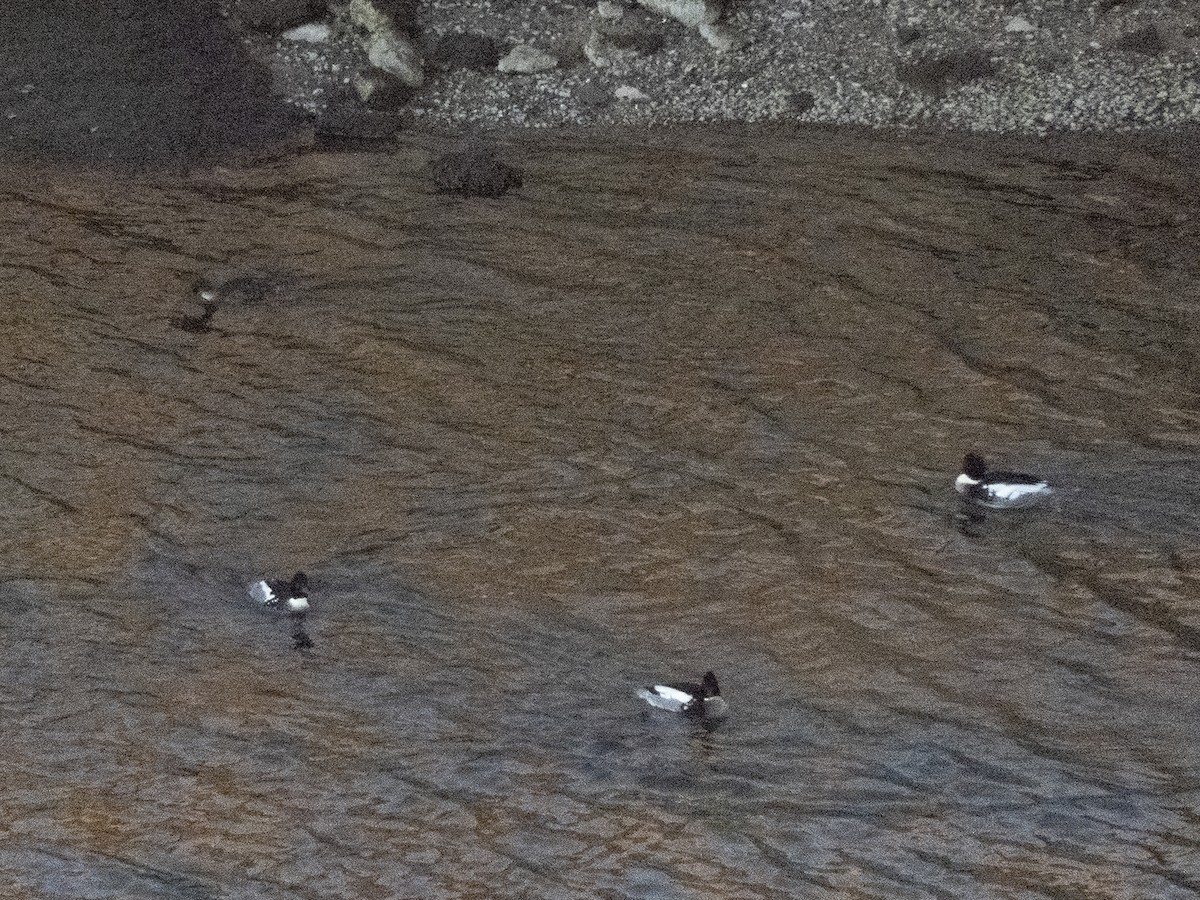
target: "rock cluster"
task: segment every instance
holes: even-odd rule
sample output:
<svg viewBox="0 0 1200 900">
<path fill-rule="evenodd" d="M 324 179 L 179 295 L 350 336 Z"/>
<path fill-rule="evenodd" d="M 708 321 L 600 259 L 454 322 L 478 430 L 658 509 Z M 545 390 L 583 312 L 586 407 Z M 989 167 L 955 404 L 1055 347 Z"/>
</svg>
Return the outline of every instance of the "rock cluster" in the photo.
<svg viewBox="0 0 1200 900">
<path fill-rule="evenodd" d="M 274 0 L 225 0 L 230 18 L 269 61 L 281 93 L 312 113 L 346 117 L 348 108 L 390 113 L 396 120 L 448 125 L 660 124 L 775 120 L 899 127 L 935 125 L 994 131 L 1033 131 L 1169 126 L 1200 121 L 1200 7 L 1182 0 L 1084 0 L 1027 0 L 1018 5 L 976 0 L 823 0 L 559 0 L 544 4 L 472 0 Z"/>
<path fill-rule="evenodd" d="M 351 140 L 394 133 L 394 127 L 381 126 L 367 114 L 393 112 L 407 104 L 424 84 L 426 64 L 418 36 L 417 5 L 409 0 L 225 0 L 223 11 L 233 25 L 244 32 L 248 45 L 267 59 L 281 94 L 308 111 L 322 114 L 317 130 L 318 139 Z"/>
</svg>

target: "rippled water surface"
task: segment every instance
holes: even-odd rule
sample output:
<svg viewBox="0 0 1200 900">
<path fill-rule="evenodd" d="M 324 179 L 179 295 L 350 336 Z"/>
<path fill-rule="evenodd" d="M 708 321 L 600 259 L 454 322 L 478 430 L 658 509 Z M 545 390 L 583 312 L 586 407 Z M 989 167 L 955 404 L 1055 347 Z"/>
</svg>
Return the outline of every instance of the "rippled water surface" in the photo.
<svg viewBox="0 0 1200 900">
<path fill-rule="evenodd" d="M 0 470 L 4 741 L 0 743 L 0 880 L 11 898 L 535 897 L 1182 898 L 1200 894 L 1200 351 L 1197 168 L 1168 154 L 1095 146 L 1063 151 L 827 135 L 770 136 L 698 132 L 651 137 L 516 137 L 508 152 L 527 167 L 525 189 L 498 202 L 433 197 L 423 166 L 442 143 L 416 137 L 392 155 L 318 155 L 156 181 L 13 167 L 0 174 Z M 1058 491 L 1043 508 L 966 518 L 949 489 L 964 449 L 1047 475 Z M 719 674 L 732 714 L 711 729 L 648 709 L 633 690 L 660 675 L 695 677 L 710 667 Z M 285 625 L 249 605 L 245 583 L 303 568 L 314 580 L 313 651 L 294 651 Z M 219 308 L 207 332 L 183 330 L 193 277 L 219 269 L 267 271 L 279 280 L 275 297 Z"/>
</svg>

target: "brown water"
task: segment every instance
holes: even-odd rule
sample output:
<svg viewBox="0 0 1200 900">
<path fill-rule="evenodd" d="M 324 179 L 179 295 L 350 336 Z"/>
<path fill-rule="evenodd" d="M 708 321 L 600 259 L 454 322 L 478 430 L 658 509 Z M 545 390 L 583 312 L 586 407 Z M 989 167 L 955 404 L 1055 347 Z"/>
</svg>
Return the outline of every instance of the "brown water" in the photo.
<svg viewBox="0 0 1200 900">
<path fill-rule="evenodd" d="M 8 898 L 538 897 L 1179 898 L 1200 895 L 1200 407 L 1196 168 L 1162 153 L 1079 147 L 1072 163 L 1050 148 L 699 132 L 644 138 L 515 137 L 509 155 L 527 165 L 526 188 L 499 202 L 432 197 L 422 168 L 440 142 L 415 138 L 394 155 L 311 155 L 254 168 L 148 181 L 10 167 L 0 179 L 2 618 L 5 741 L 0 742 L 0 881 Z M 1059 490 L 1041 509 L 964 519 L 949 487 L 965 448 L 1047 475 Z M 220 309 L 208 334 L 179 329 L 193 276 L 223 266 L 281 272 L 281 294 L 259 305 Z M 716 669 L 732 714 L 709 729 L 645 708 L 633 690 L 659 675 L 693 676 Z M 286 625 L 250 607 L 245 583 L 303 567 L 314 580 L 313 651 L 292 650 Z"/>
</svg>

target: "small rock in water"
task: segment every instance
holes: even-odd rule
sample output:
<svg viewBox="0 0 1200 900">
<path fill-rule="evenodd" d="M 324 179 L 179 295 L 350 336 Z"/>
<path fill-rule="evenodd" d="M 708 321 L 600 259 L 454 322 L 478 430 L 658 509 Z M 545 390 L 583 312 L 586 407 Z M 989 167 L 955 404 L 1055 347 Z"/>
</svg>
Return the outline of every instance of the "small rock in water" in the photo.
<svg viewBox="0 0 1200 900">
<path fill-rule="evenodd" d="M 558 59 L 553 55 L 536 47 L 525 44 L 516 45 L 504 58 L 499 60 L 497 67 L 500 72 L 512 74 L 529 74 L 554 69 L 558 64 Z"/>
<path fill-rule="evenodd" d="M 1036 31 L 1037 27 L 1028 19 L 1020 15 L 1016 15 L 1009 18 L 1005 25 L 1005 31 L 1009 33 L 1028 33 Z"/>
<path fill-rule="evenodd" d="M 461 151 L 446 153 L 434 160 L 430 167 L 436 192 L 469 196 L 500 197 L 512 188 L 521 187 L 523 180 L 522 171 L 501 161 L 488 146 L 474 146 Z"/>
<path fill-rule="evenodd" d="M 614 95 L 618 100 L 634 102 L 642 102 L 650 100 L 650 96 L 639 89 L 629 85 L 621 85 L 616 88 Z"/>
</svg>

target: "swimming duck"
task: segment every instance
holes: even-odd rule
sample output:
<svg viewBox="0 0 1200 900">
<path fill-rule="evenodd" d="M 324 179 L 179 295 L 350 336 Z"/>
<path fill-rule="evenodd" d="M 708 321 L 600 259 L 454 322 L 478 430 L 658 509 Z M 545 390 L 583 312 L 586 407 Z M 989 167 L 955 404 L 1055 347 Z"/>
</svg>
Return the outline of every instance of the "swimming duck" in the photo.
<svg viewBox="0 0 1200 900">
<path fill-rule="evenodd" d="M 294 616 L 303 616 L 309 609 L 308 577 L 302 572 L 297 572 L 290 581 L 276 580 L 261 580 L 251 585 L 249 589 L 250 596 L 256 601 L 268 607 L 282 610 Z"/>
<path fill-rule="evenodd" d="M 983 458 L 975 453 L 968 453 L 964 459 L 962 472 L 955 481 L 955 490 L 970 500 L 991 508 L 1004 508 L 1026 504 L 1052 492 L 1049 485 L 1041 476 L 1009 471 L 989 471 Z"/>
<path fill-rule="evenodd" d="M 193 282 L 192 289 L 193 300 L 199 305 L 199 313 L 180 316 L 172 320 L 175 326 L 192 333 L 202 334 L 210 331 L 214 317 L 220 308 L 229 306 L 252 305 L 269 299 L 277 293 L 284 279 L 280 276 L 256 272 L 242 272 L 219 271 L 200 276 Z"/>
<path fill-rule="evenodd" d="M 280 278 L 261 272 L 236 272 L 222 271 L 199 276 L 193 285 L 193 291 L 198 300 L 203 304 L 237 305 L 258 303 L 270 298 L 276 293 L 280 285 Z"/>
<path fill-rule="evenodd" d="M 721 696 L 717 679 L 711 670 L 704 675 L 701 683 L 679 683 L 657 684 L 639 690 L 637 695 L 651 705 L 664 710 L 698 716 L 713 717 L 723 716 L 727 711 L 727 705 Z"/>
</svg>

